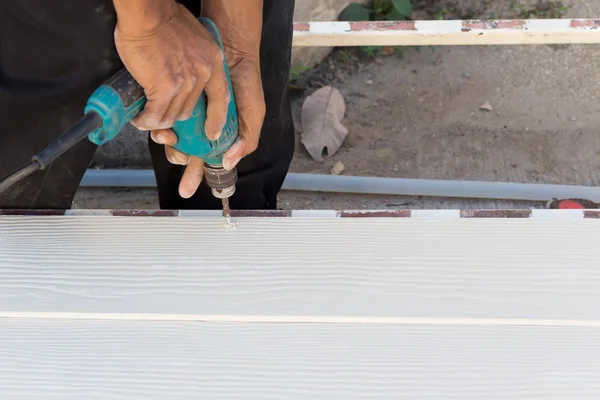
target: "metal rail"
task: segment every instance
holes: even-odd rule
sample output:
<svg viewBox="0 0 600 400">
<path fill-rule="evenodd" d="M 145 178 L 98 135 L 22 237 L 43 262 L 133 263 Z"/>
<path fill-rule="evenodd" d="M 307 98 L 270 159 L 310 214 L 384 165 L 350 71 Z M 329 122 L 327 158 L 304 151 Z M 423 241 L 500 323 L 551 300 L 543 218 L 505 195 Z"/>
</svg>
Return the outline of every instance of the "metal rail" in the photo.
<svg viewBox="0 0 600 400">
<path fill-rule="evenodd" d="M 470 181 L 412 179 L 348 176 L 339 176 L 311 174 L 288 173 L 283 184 L 283 190 L 298 191 L 365 194 L 396 195 L 463 198 L 521 200 L 534 201 L 548 201 L 554 198 L 583 198 L 596 202 L 600 202 L 600 187 L 591 187 L 568 185 Z M 156 182 L 153 170 L 92 170 L 87 171 L 81 183 L 80 187 L 119 187 L 156 188 Z"/>
<path fill-rule="evenodd" d="M 297 47 L 322 46 L 328 47 L 337 46 L 387 46 L 456 45 L 508 45 L 531 44 L 600 44 L 600 19 L 549 19 L 539 20 L 532 20 L 459 20 L 437 21 L 380 21 L 358 22 L 317 22 L 295 23 L 293 45 Z"/>
</svg>

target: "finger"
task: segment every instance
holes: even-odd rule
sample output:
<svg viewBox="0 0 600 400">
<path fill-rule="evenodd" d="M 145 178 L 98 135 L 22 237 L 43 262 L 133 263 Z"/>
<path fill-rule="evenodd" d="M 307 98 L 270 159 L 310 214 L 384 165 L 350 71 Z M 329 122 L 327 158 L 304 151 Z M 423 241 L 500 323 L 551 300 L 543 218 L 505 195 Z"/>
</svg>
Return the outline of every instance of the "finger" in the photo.
<svg viewBox="0 0 600 400">
<path fill-rule="evenodd" d="M 192 116 L 194 109 L 199 101 L 203 91 L 205 87 L 205 82 L 197 82 L 193 89 L 189 94 L 182 108 L 182 115 L 184 115 L 184 120 L 188 119 Z"/>
<path fill-rule="evenodd" d="M 180 152 L 172 147 L 169 146 L 165 146 L 165 154 L 168 161 L 173 164 L 180 165 L 188 165 L 190 162 L 191 157 L 185 154 Z"/>
<path fill-rule="evenodd" d="M 207 96 L 207 118 L 205 124 L 205 129 L 207 137 L 211 140 L 216 140 L 220 136 L 226 121 L 227 115 L 227 110 L 230 99 L 229 87 L 227 81 L 223 61 L 223 54 L 219 50 L 215 58 L 215 66 L 205 88 L 205 92 Z"/>
<path fill-rule="evenodd" d="M 203 179 L 204 173 L 204 162 L 199 158 L 193 157 L 187 166 L 180 182 L 179 189 L 179 193 L 181 197 L 185 198 L 189 198 L 194 195 Z"/>
<path fill-rule="evenodd" d="M 238 114 L 239 129 L 239 140 L 225 153 L 223 161 L 223 167 L 229 170 L 233 169 L 239 162 L 242 158 L 255 151 L 258 146 L 261 131 L 265 117 L 266 110 L 259 63 L 251 60 L 247 60 L 239 63 L 230 71 L 233 91 L 235 97 Z"/>
<path fill-rule="evenodd" d="M 146 93 L 147 101 L 141 113 L 135 118 L 131 120 L 131 124 L 140 130 L 166 129 L 172 126 L 163 122 L 163 118 L 170 105 L 172 100 L 180 91 L 183 84 L 183 78 L 175 78 L 159 87 Z"/>
<path fill-rule="evenodd" d="M 169 129 L 160 129 L 151 131 L 150 135 L 152 140 L 157 143 L 165 145 L 174 146 L 177 142 L 177 137 L 173 130 Z"/>
<path fill-rule="evenodd" d="M 223 168 L 227 170 L 231 170 L 236 167 L 243 157 L 244 150 L 247 145 L 245 139 L 239 138 L 225 154 L 223 158 Z"/>
<path fill-rule="evenodd" d="M 235 168 L 242 158 L 250 154 L 256 150 L 258 146 L 265 113 L 264 104 L 257 99 L 252 106 L 244 108 L 239 108 L 239 138 L 229 150 L 225 154 L 223 158 L 223 167 L 228 170 Z"/>
<path fill-rule="evenodd" d="M 162 123 L 171 127 L 178 120 L 187 120 L 191 116 L 190 112 L 188 116 L 184 111 L 184 107 L 190 94 L 194 90 L 197 83 L 197 78 L 195 73 L 189 73 L 186 77 L 179 92 L 172 100 L 163 118 Z"/>
</svg>

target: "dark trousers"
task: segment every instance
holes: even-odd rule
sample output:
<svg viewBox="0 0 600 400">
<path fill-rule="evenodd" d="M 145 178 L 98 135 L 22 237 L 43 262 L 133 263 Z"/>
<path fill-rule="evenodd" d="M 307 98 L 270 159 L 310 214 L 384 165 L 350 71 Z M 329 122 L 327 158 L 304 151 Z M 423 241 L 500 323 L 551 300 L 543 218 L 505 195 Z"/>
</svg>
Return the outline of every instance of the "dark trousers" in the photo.
<svg viewBox="0 0 600 400">
<path fill-rule="evenodd" d="M 16 1 L 0 0 L 0 179 L 31 160 L 31 158 L 81 117 L 87 100 L 93 91 L 122 66 L 114 46 L 113 37 L 116 18 L 111 0 L 20 0 Z M 275 209 L 277 196 L 289 167 L 294 149 L 294 131 L 288 91 L 294 0 L 265 0 L 261 54 L 261 64 L 267 111 L 258 149 L 238 164 L 239 179 L 236 193 L 230 200 L 233 209 Z M 43 171 L 39 171 L 0 195 L 0 208 L 31 209 L 70 209 L 77 188 L 97 148 L 85 139 Z M 161 209 L 218 209 L 221 205 L 204 183 L 191 199 L 182 199 L 178 193 L 178 185 L 184 168 L 170 164 L 164 154 L 164 147 L 149 140 L 149 148 L 157 181 Z M 181 1 L 198 16 L 200 8 L 200 0 Z"/>
</svg>

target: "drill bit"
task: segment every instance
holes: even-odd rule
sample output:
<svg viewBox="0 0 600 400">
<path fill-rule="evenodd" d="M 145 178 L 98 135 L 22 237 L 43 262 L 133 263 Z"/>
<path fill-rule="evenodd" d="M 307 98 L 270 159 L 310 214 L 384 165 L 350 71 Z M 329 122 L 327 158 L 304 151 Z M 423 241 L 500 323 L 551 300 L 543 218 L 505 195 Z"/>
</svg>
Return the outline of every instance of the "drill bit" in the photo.
<svg viewBox="0 0 600 400">
<path fill-rule="evenodd" d="M 226 197 L 222 198 L 223 213 L 223 217 L 227 218 L 226 219 L 227 224 L 230 225 L 231 223 L 230 214 L 229 199 Z"/>
</svg>

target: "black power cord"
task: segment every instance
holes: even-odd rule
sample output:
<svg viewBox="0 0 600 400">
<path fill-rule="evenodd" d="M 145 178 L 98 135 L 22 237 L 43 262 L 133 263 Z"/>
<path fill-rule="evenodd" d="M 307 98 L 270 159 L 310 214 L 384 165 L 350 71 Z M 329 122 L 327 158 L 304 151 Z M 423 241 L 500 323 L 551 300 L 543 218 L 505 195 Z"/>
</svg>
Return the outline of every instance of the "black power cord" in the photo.
<svg viewBox="0 0 600 400">
<path fill-rule="evenodd" d="M 98 128 L 102 126 L 102 120 L 100 116 L 94 112 L 90 112 L 81 119 L 72 127 L 53 142 L 40 153 L 32 157 L 32 162 L 19 169 L 0 182 L 0 194 L 19 181 L 39 170 L 44 170 L 48 165 Z"/>
</svg>

